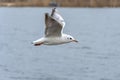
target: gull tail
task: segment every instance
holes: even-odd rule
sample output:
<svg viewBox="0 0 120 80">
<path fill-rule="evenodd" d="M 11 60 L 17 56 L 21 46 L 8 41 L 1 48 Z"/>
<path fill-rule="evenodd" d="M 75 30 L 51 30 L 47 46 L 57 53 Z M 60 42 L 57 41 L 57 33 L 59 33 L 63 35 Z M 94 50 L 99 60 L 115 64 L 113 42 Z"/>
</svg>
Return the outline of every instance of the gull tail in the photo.
<svg viewBox="0 0 120 80">
<path fill-rule="evenodd" d="M 39 39 L 37 40 L 32 42 L 33 45 L 35 46 L 39 46 L 45 43 L 42 41 L 40 40 L 42 39 Z"/>
</svg>

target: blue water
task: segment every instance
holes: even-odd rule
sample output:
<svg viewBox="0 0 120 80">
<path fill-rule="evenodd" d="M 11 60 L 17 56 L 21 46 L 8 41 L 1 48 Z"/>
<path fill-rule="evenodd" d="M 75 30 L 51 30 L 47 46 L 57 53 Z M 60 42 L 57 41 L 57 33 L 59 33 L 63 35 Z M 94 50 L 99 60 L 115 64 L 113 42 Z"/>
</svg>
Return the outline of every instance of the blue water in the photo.
<svg viewBox="0 0 120 80">
<path fill-rule="evenodd" d="M 44 34 L 44 13 L 46 12 L 50 12 L 52 8 L 28 8 L 30 7 L 24 8 L 7 8 L 1 7 L 0 10 L 0 80 L 120 80 L 120 8 L 58 8 L 60 12 L 64 18 L 66 22 L 66 25 L 64 29 L 64 32 L 73 36 L 80 42 L 78 43 L 72 43 L 56 46 L 47 46 L 41 45 L 43 46 L 36 47 L 31 44 L 31 42 L 43 36 Z"/>
</svg>

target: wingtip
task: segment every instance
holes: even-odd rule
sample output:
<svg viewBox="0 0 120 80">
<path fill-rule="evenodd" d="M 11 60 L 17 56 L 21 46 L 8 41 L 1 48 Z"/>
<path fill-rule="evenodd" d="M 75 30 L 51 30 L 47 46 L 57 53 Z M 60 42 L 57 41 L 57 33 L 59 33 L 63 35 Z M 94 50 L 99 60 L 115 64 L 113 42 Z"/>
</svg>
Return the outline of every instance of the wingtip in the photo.
<svg viewBox="0 0 120 80">
<path fill-rule="evenodd" d="M 56 7 L 55 7 L 51 10 L 56 10 Z"/>
<path fill-rule="evenodd" d="M 48 16 L 49 14 L 50 13 L 45 13 L 45 16 Z"/>
<path fill-rule="evenodd" d="M 55 11 L 56 11 L 56 7 L 52 9 L 51 17 L 52 16 L 53 16 Z"/>
</svg>

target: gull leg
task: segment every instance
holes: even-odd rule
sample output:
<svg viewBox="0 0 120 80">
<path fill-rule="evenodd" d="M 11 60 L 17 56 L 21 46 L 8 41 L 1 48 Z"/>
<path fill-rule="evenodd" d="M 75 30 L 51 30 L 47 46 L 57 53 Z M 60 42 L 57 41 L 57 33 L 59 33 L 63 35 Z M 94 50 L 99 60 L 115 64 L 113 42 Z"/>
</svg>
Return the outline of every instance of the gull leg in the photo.
<svg viewBox="0 0 120 80">
<path fill-rule="evenodd" d="M 34 44 L 34 46 L 39 46 L 43 44 L 43 42 L 39 43 Z"/>
</svg>

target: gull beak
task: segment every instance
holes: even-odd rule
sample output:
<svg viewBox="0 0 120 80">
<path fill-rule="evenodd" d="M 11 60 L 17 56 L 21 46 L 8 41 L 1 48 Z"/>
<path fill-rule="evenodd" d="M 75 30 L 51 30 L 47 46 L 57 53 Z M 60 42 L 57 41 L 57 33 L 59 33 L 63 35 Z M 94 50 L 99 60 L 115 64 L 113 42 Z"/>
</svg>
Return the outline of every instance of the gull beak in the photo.
<svg viewBox="0 0 120 80">
<path fill-rule="evenodd" d="M 78 43 L 78 41 L 76 40 L 74 40 L 72 41 Z"/>
</svg>

